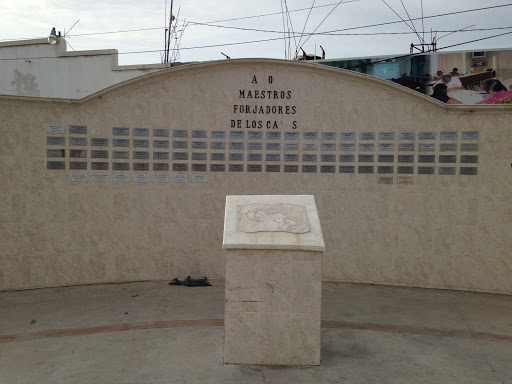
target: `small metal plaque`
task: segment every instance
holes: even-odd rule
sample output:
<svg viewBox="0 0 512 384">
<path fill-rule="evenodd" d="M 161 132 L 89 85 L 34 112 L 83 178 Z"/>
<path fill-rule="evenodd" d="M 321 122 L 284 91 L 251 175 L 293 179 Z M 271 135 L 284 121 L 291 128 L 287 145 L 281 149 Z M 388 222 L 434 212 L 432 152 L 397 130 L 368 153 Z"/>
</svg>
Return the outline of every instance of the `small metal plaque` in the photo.
<svg viewBox="0 0 512 384">
<path fill-rule="evenodd" d="M 284 139 L 287 140 L 299 140 L 300 137 L 299 132 L 285 132 L 284 135 Z"/>
<path fill-rule="evenodd" d="M 154 174 L 153 177 L 153 182 L 158 183 L 167 183 L 169 180 L 169 175 L 167 174 Z"/>
<path fill-rule="evenodd" d="M 333 165 L 321 165 L 320 168 L 320 173 L 336 173 L 336 167 Z"/>
<path fill-rule="evenodd" d="M 169 148 L 169 141 L 167 140 L 153 140 L 153 148 Z"/>
<path fill-rule="evenodd" d="M 439 155 L 439 163 L 456 163 L 456 155 Z"/>
<path fill-rule="evenodd" d="M 184 172 L 188 171 L 188 164 L 186 163 L 173 163 L 172 166 L 172 170 L 175 171 L 184 171 Z"/>
<path fill-rule="evenodd" d="M 225 139 L 226 137 L 226 132 L 224 131 L 212 131 L 210 135 L 211 138 L 214 139 Z"/>
<path fill-rule="evenodd" d="M 375 132 L 360 132 L 359 135 L 359 140 L 375 140 Z"/>
<path fill-rule="evenodd" d="M 394 140 L 395 136 L 395 133 L 393 132 L 379 132 L 378 136 L 379 140 Z"/>
<path fill-rule="evenodd" d="M 262 154 L 260 153 L 249 153 L 247 156 L 247 161 L 262 161 Z"/>
<path fill-rule="evenodd" d="M 149 136 L 149 129 L 147 128 L 133 128 L 132 131 L 132 135 L 135 136 Z"/>
<path fill-rule="evenodd" d="M 281 148 L 281 144 L 279 143 L 266 143 L 266 150 L 280 150 Z"/>
<path fill-rule="evenodd" d="M 394 161 L 394 155 L 378 155 L 378 162 L 389 163 L 393 163 Z"/>
<path fill-rule="evenodd" d="M 378 150 L 381 151 L 394 151 L 394 144 L 392 143 L 379 143 Z"/>
<path fill-rule="evenodd" d="M 145 140 L 135 139 L 133 141 L 133 147 L 136 148 L 148 148 L 149 146 L 149 140 Z"/>
<path fill-rule="evenodd" d="M 297 154 L 284 154 L 284 161 L 287 162 L 298 162 L 299 160 L 299 155 Z"/>
<path fill-rule="evenodd" d="M 91 146 L 97 146 L 99 147 L 108 146 L 108 139 L 104 138 L 91 138 Z"/>
<path fill-rule="evenodd" d="M 385 176 L 381 176 L 380 178 L 379 176 L 377 183 L 380 184 L 385 184 L 390 185 L 388 184 L 393 184 L 393 177 Z"/>
<path fill-rule="evenodd" d="M 317 162 L 317 155 L 315 154 L 303 154 L 302 157 L 302 161 L 305 162 Z"/>
<path fill-rule="evenodd" d="M 419 140 L 435 140 L 436 138 L 436 132 L 428 131 L 422 131 L 424 132 L 419 132 Z"/>
<path fill-rule="evenodd" d="M 340 151 L 344 151 L 351 152 L 355 151 L 355 144 L 353 143 L 348 144 L 344 143 L 341 143 L 340 146 Z"/>
<path fill-rule="evenodd" d="M 250 172 L 262 172 L 262 165 L 260 164 L 248 164 L 247 167 L 247 171 Z"/>
<path fill-rule="evenodd" d="M 91 170 L 108 170 L 109 168 L 109 163 L 107 162 L 92 162 L 91 165 Z"/>
<path fill-rule="evenodd" d="M 226 149 L 226 143 L 224 142 L 211 142 L 210 145 L 210 149 L 217 150 L 222 150 Z"/>
<path fill-rule="evenodd" d="M 167 163 L 153 163 L 153 171 L 169 171 L 169 164 Z"/>
<path fill-rule="evenodd" d="M 73 150 L 69 150 L 69 154 L 70 158 L 86 158 L 87 156 L 87 150 L 75 150 L 71 149 Z"/>
<path fill-rule="evenodd" d="M 280 154 L 273 154 L 267 153 L 266 156 L 266 161 L 270 161 L 274 162 L 276 161 L 280 161 L 281 157 Z"/>
<path fill-rule="evenodd" d="M 91 158 L 108 158 L 108 150 L 91 150 Z"/>
<path fill-rule="evenodd" d="M 342 162 L 355 162 L 355 155 L 353 154 L 343 154 L 339 156 L 339 161 Z"/>
<path fill-rule="evenodd" d="M 398 155 L 398 163 L 413 163 L 414 161 L 414 155 Z"/>
<path fill-rule="evenodd" d="M 192 175 L 191 178 L 191 182 L 194 183 L 206 183 L 207 181 L 207 175 Z"/>
<path fill-rule="evenodd" d="M 360 143 L 359 146 L 359 151 L 369 152 L 373 152 L 375 149 L 375 145 L 373 144 L 368 144 Z"/>
<path fill-rule="evenodd" d="M 456 168 L 454 167 L 439 167 L 438 170 L 438 174 L 441 175 L 455 175 L 456 173 Z"/>
<path fill-rule="evenodd" d="M 50 170 L 61 170 L 65 169 L 65 162 L 63 161 L 47 161 L 47 169 Z"/>
<path fill-rule="evenodd" d="M 112 163 L 113 170 L 122 171 L 128 171 L 129 169 L 129 163 L 121 163 L 116 162 Z"/>
<path fill-rule="evenodd" d="M 153 131 L 153 137 L 169 137 L 169 129 L 162 129 L 154 128 Z"/>
<path fill-rule="evenodd" d="M 460 163 L 478 163 L 478 155 L 461 155 L 460 158 Z"/>
<path fill-rule="evenodd" d="M 79 125 L 69 125 L 69 134 L 87 134 L 87 126 Z"/>
<path fill-rule="evenodd" d="M 335 132 L 322 132 L 321 135 L 322 140 L 336 140 L 337 136 L 337 133 Z"/>
<path fill-rule="evenodd" d="M 478 140 L 479 138 L 479 132 L 477 131 L 463 131 L 462 134 L 462 140 Z"/>
<path fill-rule="evenodd" d="M 245 132 L 243 131 L 230 131 L 230 139 L 244 139 L 245 137 Z"/>
<path fill-rule="evenodd" d="M 88 144 L 87 138 L 83 138 L 71 137 L 69 139 L 69 145 L 72 146 L 87 146 Z"/>
<path fill-rule="evenodd" d="M 129 159 L 129 152 L 127 151 L 114 151 L 113 154 L 113 158 L 116 159 Z"/>
<path fill-rule="evenodd" d="M 225 168 L 225 164 L 210 164 L 210 171 L 213 172 L 225 172 L 226 166 Z"/>
<path fill-rule="evenodd" d="M 113 127 L 112 130 L 112 135 L 117 136 L 129 136 L 129 128 Z"/>
<path fill-rule="evenodd" d="M 299 149 L 299 144 L 297 143 L 284 143 L 284 150 L 287 151 L 298 151 Z"/>
<path fill-rule="evenodd" d="M 399 135 L 399 140 L 415 140 L 415 133 L 413 132 L 400 132 Z"/>
<path fill-rule="evenodd" d="M 298 173 L 299 169 L 299 166 L 297 165 L 284 165 L 284 169 L 283 169 L 285 173 Z"/>
<path fill-rule="evenodd" d="M 207 164 L 192 164 L 192 172 L 206 172 L 207 170 Z"/>
<path fill-rule="evenodd" d="M 358 166 L 358 173 L 361 174 L 373 174 L 374 172 L 374 166 Z"/>
<path fill-rule="evenodd" d="M 268 163 L 265 167 L 265 171 L 268 172 L 280 172 L 280 169 L 281 171 L 280 165 L 270 165 Z"/>
<path fill-rule="evenodd" d="M 131 158 L 141 160 L 145 160 L 149 159 L 149 152 L 145 151 L 134 151 Z"/>
<path fill-rule="evenodd" d="M 406 185 L 412 185 L 413 183 L 413 179 L 412 177 L 402 176 L 398 176 L 397 179 L 397 184 Z"/>
<path fill-rule="evenodd" d="M 156 160 L 169 160 L 169 152 L 153 152 L 153 159 Z"/>
<path fill-rule="evenodd" d="M 367 155 L 359 154 L 358 157 L 358 162 L 374 162 L 374 155 Z"/>
<path fill-rule="evenodd" d="M 130 140 L 128 139 L 113 139 L 113 147 L 129 147 Z"/>
<path fill-rule="evenodd" d="M 305 173 L 317 173 L 317 166 L 315 165 L 302 165 L 302 172 Z"/>
<path fill-rule="evenodd" d="M 173 148 L 186 149 L 188 148 L 188 141 L 173 141 Z"/>
<path fill-rule="evenodd" d="M 188 131 L 186 130 L 173 130 L 173 137 L 176 138 L 188 138 Z"/>
<path fill-rule="evenodd" d="M 461 143 L 460 146 L 460 151 L 463 152 L 471 152 L 478 151 L 478 144 L 476 143 Z"/>
<path fill-rule="evenodd" d="M 317 143 L 303 143 L 303 145 L 302 149 L 306 151 L 313 151 L 317 150 Z"/>
<path fill-rule="evenodd" d="M 435 152 L 435 143 L 419 143 L 419 151 L 422 152 Z"/>
<path fill-rule="evenodd" d="M 262 143 L 260 142 L 248 142 L 247 145 L 248 150 L 262 150 Z"/>
<path fill-rule="evenodd" d="M 460 175 L 477 175 L 477 167 L 460 167 Z"/>
<path fill-rule="evenodd" d="M 440 143 L 439 146 L 439 150 L 442 152 L 456 152 L 457 150 L 457 143 Z"/>
<path fill-rule="evenodd" d="M 435 168 L 433 167 L 425 167 L 419 166 L 418 169 L 418 174 L 431 175 L 433 175 L 435 172 Z"/>
<path fill-rule="evenodd" d="M 188 175 L 184 174 L 174 174 L 176 175 L 172 175 L 172 182 L 179 183 L 184 183 L 188 182 Z"/>
<path fill-rule="evenodd" d="M 421 163 L 435 163 L 435 155 L 419 155 L 418 158 L 418 162 Z"/>
<path fill-rule="evenodd" d="M 194 149 L 207 149 L 207 142 L 199 141 L 192 141 L 191 144 L 191 148 Z"/>
<path fill-rule="evenodd" d="M 197 161 L 206 161 L 207 159 L 207 153 L 193 152 L 192 153 L 192 160 Z"/>
<path fill-rule="evenodd" d="M 317 140 L 318 138 L 318 133 L 316 132 L 303 132 L 303 139 L 306 140 Z"/>
<path fill-rule="evenodd" d="M 321 146 L 321 151 L 336 151 L 336 144 L 334 143 L 322 143 Z"/>
<path fill-rule="evenodd" d="M 61 158 L 65 157 L 65 149 L 48 149 L 47 152 L 47 157 L 54 158 Z"/>
<path fill-rule="evenodd" d="M 394 172 L 394 167 L 392 166 L 378 166 L 377 169 L 378 173 L 381 174 L 393 174 Z"/>
<path fill-rule="evenodd" d="M 81 162 L 74 161 L 70 161 L 69 164 L 69 169 L 74 170 L 87 170 L 87 162 L 85 162 L 79 161 Z"/>
<path fill-rule="evenodd" d="M 229 145 L 230 150 L 244 150 L 244 142 L 230 142 Z"/>
<path fill-rule="evenodd" d="M 130 178 L 129 174 L 114 174 L 113 177 L 112 176 L 114 182 L 129 182 Z"/>
<path fill-rule="evenodd" d="M 206 130 L 192 130 L 191 137 L 194 138 L 207 138 L 207 134 Z"/>
<path fill-rule="evenodd" d="M 242 164 L 229 164 L 229 172 L 243 172 L 244 170 L 244 165 Z"/>
<path fill-rule="evenodd" d="M 175 160 L 188 160 L 188 152 L 173 152 L 172 155 L 172 159 Z"/>
<path fill-rule="evenodd" d="M 136 171 L 149 171 L 149 163 L 133 163 L 133 170 Z"/>
<path fill-rule="evenodd" d="M 356 139 L 356 133 L 354 132 L 341 132 L 341 140 L 351 141 Z"/>
<path fill-rule="evenodd" d="M 250 140 L 259 140 L 263 138 L 262 132 L 257 132 L 251 131 L 249 132 L 248 133 L 248 137 L 246 137 Z"/>
<path fill-rule="evenodd" d="M 267 140 L 277 140 L 281 139 L 281 132 L 266 132 L 266 136 Z"/>
<path fill-rule="evenodd" d="M 398 146 L 398 151 L 414 151 L 414 143 L 400 143 Z"/>
<path fill-rule="evenodd" d="M 215 161 L 225 161 L 225 153 L 215 153 L 215 152 L 210 154 L 210 160 Z"/>
<path fill-rule="evenodd" d="M 91 181 L 94 182 L 108 182 L 109 180 L 109 175 L 107 174 L 92 174 L 91 177 Z"/>
<path fill-rule="evenodd" d="M 229 161 L 243 161 L 244 159 L 244 153 L 229 153 Z"/>
<path fill-rule="evenodd" d="M 412 166 L 398 166 L 397 169 L 397 173 L 400 174 L 414 174 L 414 167 Z"/>
<path fill-rule="evenodd" d="M 144 183 L 149 182 L 149 175 L 147 174 L 135 174 L 133 177 L 133 181 L 136 183 Z"/>
<path fill-rule="evenodd" d="M 446 131 L 440 133 L 440 139 L 443 140 L 457 140 L 458 136 L 457 132 L 453 131 L 448 132 Z"/>
<path fill-rule="evenodd" d="M 339 166 L 339 173 L 355 173 L 355 167 L 353 166 Z"/>
<path fill-rule="evenodd" d="M 321 162 L 336 162 L 336 155 L 332 154 L 322 154 L 321 157 Z"/>
<path fill-rule="evenodd" d="M 73 182 L 86 182 L 88 179 L 87 174 L 83 173 L 71 173 L 70 176 L 70 181 Z"/>
<path fill-rule="evenodd" d="M 47 125 L 46 128 L 46 133 L 51 134 L 64 134 L 65 130 L 64 131 L 64 126 L 60 125 Z"/>
</svg>

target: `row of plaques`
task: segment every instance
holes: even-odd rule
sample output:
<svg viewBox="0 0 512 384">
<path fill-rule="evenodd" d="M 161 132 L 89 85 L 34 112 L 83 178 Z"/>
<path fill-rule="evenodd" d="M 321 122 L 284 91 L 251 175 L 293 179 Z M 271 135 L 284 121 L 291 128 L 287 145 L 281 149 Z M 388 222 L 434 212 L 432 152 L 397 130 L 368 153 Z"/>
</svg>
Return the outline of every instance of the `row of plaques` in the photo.
<svg viewBox="0 0 512 384">
<path fill-rule="evenodd" d="M 130 182 L 130 174 L 114 174 L 111 179 L 109 174 L 92 174 L 90 180 L 94 182 L 107 182 L 111 180 L 115 182 Z M 84 173 L 72 173 L 70 176 L 70 181 L 75 182 L 85 182 L 89 180 L 88 175 Z M 132 180 L 136 183 L 145 183 L 150 181 L 150 176 L 147 174 L 134 174 Z M 153 177 L 153 182 L 158 183 L 164 183 L 169 182 L 169 175 L 159 174 L 155 174 Z M 188 182 L 188 175 L 179 174 L 171 175 L 171 181 L 181 183 Z M 207 182 L 207 175 L 191 175 L 190 181 L 194 183 L 203 183 Z"/>
</svg>

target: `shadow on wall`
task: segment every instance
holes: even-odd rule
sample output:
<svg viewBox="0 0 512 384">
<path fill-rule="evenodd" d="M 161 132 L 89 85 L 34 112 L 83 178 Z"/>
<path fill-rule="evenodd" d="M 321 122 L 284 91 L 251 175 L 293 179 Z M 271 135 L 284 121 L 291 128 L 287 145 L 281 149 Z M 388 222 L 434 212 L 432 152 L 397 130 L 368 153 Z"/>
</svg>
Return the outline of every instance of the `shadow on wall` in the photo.
<svg viewBox="0 0 512 384">
<path fill-rule="evenodd" d="M 11 83 L 11 90 L 18 96 L 31 96 L 36 97 L 40 96 L 40 91 L 36 82 L 36 76 L 30 73 L 24 74 L 17 70 L 14 70 L 14 79 Z"/>
</svg>

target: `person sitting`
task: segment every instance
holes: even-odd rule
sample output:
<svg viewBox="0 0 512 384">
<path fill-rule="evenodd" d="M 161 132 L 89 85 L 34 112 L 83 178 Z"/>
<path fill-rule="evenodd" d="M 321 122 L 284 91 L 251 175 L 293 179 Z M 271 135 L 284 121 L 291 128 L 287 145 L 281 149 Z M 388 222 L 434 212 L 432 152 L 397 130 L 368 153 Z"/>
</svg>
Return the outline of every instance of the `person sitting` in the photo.
<svg viewBox="0 0 512 384">
<path fill-rule="evenodd" d="M 479 104 L 488 104 L 497 103 L 503 100 L 508 99 L 512 97 L 512 91 L 508 91 L 506 87 L 497 79 L 490 79 L 485 82 L 483 87 L 486 94 L 483 101 L 476 103 Z"/>
<path fill-rule="evenodd" d="M 453 77 L 453 78 L 449 75 L 441 75 L 441 80 L 436 83 L 435 85 L 440 84 L 444 84 L 448 87 L 447 92 L 452 92 L 450 91 L 458 90 L 463 88 L 461 82 L 457 77 Z"/>
<path fill-rule="evenodd" d="M 440 83 L 435 85 L 434 88 L 433 94 L 430 96 L 442 102 L 449 104 L 462 104 L 461 102 L 455 99 L 448 96 L 447 91 L 447 86 L 444 84 Z"/>
<path fill-rule="evenodd" d="M 453 68 L 453 69 L 450 73 L 451 76 L 460 76 L 460 74 L 458 72 L 458 68 Z"/>
</svg>

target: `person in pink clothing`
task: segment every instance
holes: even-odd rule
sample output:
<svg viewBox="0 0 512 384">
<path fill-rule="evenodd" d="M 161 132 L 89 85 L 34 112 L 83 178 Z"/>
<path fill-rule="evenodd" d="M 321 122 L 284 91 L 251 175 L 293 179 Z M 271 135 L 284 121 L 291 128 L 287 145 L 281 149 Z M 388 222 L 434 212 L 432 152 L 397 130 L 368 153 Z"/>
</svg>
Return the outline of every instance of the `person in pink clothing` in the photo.
<svg viewBox="0 0 512 384">
<path fill-rule="evenodd" d="M 487 94 L 482 101 L 476 104 L 490 104 L 498 102 L 502 100 L 505 100 L 512 97 L 512 91 L 507 91 L 507 89 L 499 80 L 495 79 L 488 79 L 484 84 L 484 89 Z"/>
</svg>

